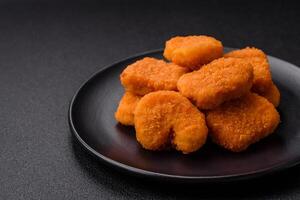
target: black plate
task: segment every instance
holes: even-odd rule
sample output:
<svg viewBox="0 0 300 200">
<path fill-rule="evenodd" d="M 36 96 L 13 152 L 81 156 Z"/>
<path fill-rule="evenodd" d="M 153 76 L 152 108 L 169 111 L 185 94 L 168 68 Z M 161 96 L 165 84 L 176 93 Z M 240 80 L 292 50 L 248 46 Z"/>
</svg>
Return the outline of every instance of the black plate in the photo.
<svg viewBox="0 0 300 200">
<path fill-rule="evenodd" d="M 270 63 L 274 81 L 281 91 L 281 102 L 279 108 L 282 121 L 274 134 L 258 143 L 251 146 L 247 151 L 240 153 L 232 153 L 224 150 L 209 142 L 201 149 L 197 152 L 189 155 L 184 155 L 176 151 L 162 152 L 153 152 L 142 149 L 135 139 L 135 133 L 134 128 L 122 126 L 115 121 L 114 115 L 119 101 L 124 92 L 119 80 L 119 76 L 123 69 L 129 64 L 145 56 L 162 58 L 162 50 L 158 50 L 131 57 L 111 65 L 100 71 L 93 76 L 85 83 L 82 86 L 75 95 L 70 105 L 69 114 L 69 119 L 71 130 L 82 145 L 90 152 L 102 160 L 112 165 L 138 175 L 143 175 L 156 178 L 171 180 L 184 181 L 207 182 L 211 181 L 215 182 L 226 181 L 256 177 L 293 166 L 300 163 L 300 69 L 293 65 L 280 59 L 269 56 Z"/>
</svg>

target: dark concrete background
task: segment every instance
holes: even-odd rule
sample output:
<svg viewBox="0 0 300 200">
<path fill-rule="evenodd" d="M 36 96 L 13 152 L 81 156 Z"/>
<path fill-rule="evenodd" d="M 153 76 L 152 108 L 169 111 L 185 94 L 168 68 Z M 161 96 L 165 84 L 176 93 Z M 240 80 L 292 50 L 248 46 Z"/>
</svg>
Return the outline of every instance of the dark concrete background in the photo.
<svg viewBox="0 0 300 200">
<path fill-rule="evenodd" d="M 221 40 L 225 46 L 235 47 L 254 46 L 261 48 L 270 54 L 300 66 L 300 22 L 299 5 L 290 1 L 173 1 L 55 1 L 25 1 L 0 1 L 0 157 L 0 199 L 190 199 L 206 198 L 211 199 L 226 198 L 283 199 L 300 199 L 300 174 L 299 167 L 274 175 L 254 180 L 231 184 L 189 185 L 176 185 L 169 183 L 159 183 L 131 177 L 104 165 L 88 154 L 75 142 L 70 133 L 67 120 L 67 112 L 70 99 L 81 84 L 92 74 L 106 65 L 133 54 L 162 47 L 165 40 L 175 35 L 192 34 L 209 34 Z"/>
</svg>

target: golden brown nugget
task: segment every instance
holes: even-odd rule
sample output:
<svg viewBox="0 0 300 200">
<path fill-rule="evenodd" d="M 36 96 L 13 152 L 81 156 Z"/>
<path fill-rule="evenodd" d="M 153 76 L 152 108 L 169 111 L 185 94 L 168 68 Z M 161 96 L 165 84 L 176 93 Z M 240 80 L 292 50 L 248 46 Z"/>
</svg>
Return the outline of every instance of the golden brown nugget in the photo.
<svg viewBox="0 0 300 200">
<path fill-rule="evenodd" d="M 166 42 L 165 47 L 164 53 L 164 57 L 178 65 L 186 67 L 192 70 L 197 70 L 203 65 L 208 63 L 215 59 L 222 57 L 223 53 L 223 46 L 221 42 L 212 37 L 201 35 L 199 36 L 179 36 L 172 38 Z"/>
<path fill-rule="evenodd" d="M 226 102 L 219 107 L 214 110 L 208 111 L 206 119 L 209 130 L 209 134 L 214 142 L 219 145 L 231 151 L 235 152 L 239 152 L 245 150 L 250 145 L 271 134 L 276 128 L 280 121 L 280 117 L 274 106 L 269 101 L 262 97 L 254 93 L 250 93 L 241 98 L 227 102 Z"/>
<path fill-rule="evenodd" d="M 227 57 L 244 58 L 250 58 L 257 57 L 267 59 L 267 57 L 265 53 L 261 50 L 257 48 L 253 47 L 248 47 L 241 49 L 232 51 L 228 53 L 227 53 L 223 56 Z"/>
<path fill-rule="evenodd" d="M 272 84 L 270 88 L 269 86 L 269 89 L 264 92 L 259 94 L 259 95 L 264 97 L 276 107 L 278 107 L 278 106 L 280 102 L 280 92 L 276 85 L 274 84 Z"/>
<path fill-rule="evenodd" d="M 152 150 L 161 150 L 169 144 L 171 143 L 173 147 L 179 151 L 181 151 L 185 154 L 193 152 L 197 150 L 202 146 L 203 146 L 206 140 L 208 130 L 205 123 L 205 117 L 187 98 L 183 97 L 180 93 L 172 91 L 156 91 L 148 94 L 141 98 L 136 108 L 134 120 L 135 122 L 136 136 L 138 141 L 145 149 Z"/>
<path fill-rule="evenodd" d="M 232 99 L 237 98 L 245 94 L 249 91 L 252 86 L 253 78 L 253 69 L 250 63 L 242 60 L 243 59 L 231 58 L 220 58 L 202 67 L 200 70 L 185 74 L 178 81 L 177 86 L 181 94 L 186 97 L 190 99 L 200 109 L 212 109 L 223 103 L 225 101 Z"/>
<path fill-rule="evenodd" d="M 253 88 L 252 89 L 253 91 L 258 93 L 262 93 L 268 90 L 269 86 L 270 88 L 272 84 L 272 79 L 269 65 L 266 54 L 262 51 L 260 49 L 247 47 L 247 48 L 232 51 L 224 55 L 224 57 L 226 57 L 241 58 L 246 60 L 252 64 L 254 72 Z"/>
<path fill-rule="evenodd" d="M 130 92 L 125 92 L 125 93 L 119 103 L 119 105 L 115 114 L 115 117 L 117 121 L 124 125 L 134 125 L 134 112 L 135 108 L 141 97 Z"/>
<path fill-rule="evenodd" d="M 187 69 L 172 63 L 166 63 L 165 61 L 153 58 L 146 57 L 146 58 L 140 60 L 128 66 L 122 73 L 120 77 L 122 85 L 124 86 L 126 90 L 134 93 L 140 95 L 144 95 L 150 92 L 161 90 L 177 90 L 176 84 L 180 76 L 186 73 Z"/>
</svg>

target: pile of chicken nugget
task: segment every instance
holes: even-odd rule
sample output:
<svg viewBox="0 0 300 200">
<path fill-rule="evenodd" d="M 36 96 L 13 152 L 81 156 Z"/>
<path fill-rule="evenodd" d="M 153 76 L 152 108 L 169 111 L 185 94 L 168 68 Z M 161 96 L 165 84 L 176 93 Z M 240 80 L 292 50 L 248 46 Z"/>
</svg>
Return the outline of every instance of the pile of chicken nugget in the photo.
<svg viewBox="0 0 300 200">
<path fill-rule="evenodd" d="M 146 57 L 131 64 L 124 69 L 120 76 L 121 82 L 125 89 L 125 93 L 120 102 L 115 115 L 116 120 L 123 125 L 134 126 L 136 131 L 136 138 L 143 148 L 154 151 L 170 149 L 175 149 L 185 154 L 197 151 L 206 143 L 207 138 L 211 139 L 214 143 L 232 152 L 240 152 L 246 150 L 251 144 L 255 143 L 273 133 L 280 121 L 280 116 L 276 109 L 280 101 L 280 92 L 272 80 L 269 63 L 266 54 L 261 50 L 253 47 L 249 47 L 224 54 L 222 43 L 213 37 L 200 35 L 198 36 L 182 36 L 172 38 L 166 42 L 163 56 L 167 61 L 161 59 Z"/>
</svg>

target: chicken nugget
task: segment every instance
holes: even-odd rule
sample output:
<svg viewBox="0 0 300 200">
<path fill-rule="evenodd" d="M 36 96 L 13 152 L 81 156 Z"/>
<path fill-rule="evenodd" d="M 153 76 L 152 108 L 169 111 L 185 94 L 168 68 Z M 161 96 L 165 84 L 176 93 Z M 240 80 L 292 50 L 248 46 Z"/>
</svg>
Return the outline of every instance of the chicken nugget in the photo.
<svg viewBox="0 0 300 200">
<path fill-rule="evenodd" d="M 272 80 L 269 63 L 268 62 L 266 54 L 261 50 L 253 47 L 252 48 L 248 47 L 245 47 L 247 48 L 232 51 L 224 55 L 224 57 L 226 57 L 241 58 L 246 60 L 252 64 L 254 72 L 254 77 L 252 91 L 259 93 L 263 93 L 263 92 L 267 91 L 272 84 Z"/>
<path fill-rule="evenodd" d="M 177 90 L 176 84 L 179 77 L 187 72 L 187 69 L 172 63 L 166 63 L 165 61 L 153 58 L 146 57 L 130 65 L 124 70 L 120 76 L 121 82 L 127 91 L 129 91 L 139 95 L 144 95 L 150 92 L 161 90 Z"/>
<path fill-rule="evenodd" d="M 125 93 L 119 103 L 119 105 L 115 114 L 115 117 L 117 121 L 124 125 L 134 125 L 134 112 L 135 108 L 141 97 L 130 92 L 125 92 Z"/>
<path fill-rule="evenodd" d="M 228 53 L 225 54 L 224 57 L 228 57 L 243 58 L 250 58 L 257 57 L 267 59 L 267 57 L 265 53 L 261 50 L 257 48 L 253 47 L 248 47 L 241 49 L 232 51 Z"/>
<path fill-rule="evenodd" d="M 253 80 L 253 68 L 249 62 L 246 62 L 241 59 L 233 58 L 220 58 L 202 67 L 200 70 L 185 74 L 178 81 L 177 86 L 179 90 L 182 95 L 188 98 L 200 109 L 212 109 L 223 103 L 225 101 L 232 99 L 237 98 L 245 94 L 249 91 L 252 86 Z"/>
<path fill-rule="evenodd" d="M 164 57 L 178 65 L 186 67 L 192 70 L 197 70 L 203 65 L 208 63 L 215 59 L 222 57 L 223 53 L 223 46 L 221 42 L 212 37 L 201 35 L 199 36 L 179 36 L 172 38 L 166 42 L 165 47 L 164 53 Z"/>
<path fill-rule="evenodd" d="M 264 97 L 276 107 L 278 107 L 278 106 L 280 102 L 280 92 L 276 85 L 274 84 L 272 84 L 270 88 L 269 86 L 269 89 L 264 92 L 259 94 L 259 95 Z"/>
<path fill-rule="evenodd" d="M 245 150 L 250 145 L 271 134 L 277 127 L 280 121 L 280 117 L 274 106 L 266 99 L 254 93 L 248 93 L 248 94 L 238 99 L 226 102 L 214 110 L 208 111 L 207 114 L 206 121 L 209 128 L 209 134 L 213 141 L 224 148 L 234 152 L 239 152 Z"/>
<path fill-rule="evenodd" d="M 205 117 L 187 98 L 183 97 L 180 93 L 172 91 L 156 91 L 148 94 L 141 98 L 136 108 L 134 118 L 137 140 L 145 149 L 152 150 L 160 150 L 169 145 L 185 154 L 193 152 L 199 149 L 206 141 L 208 129 L 206 128 Z"/>
</svg>

